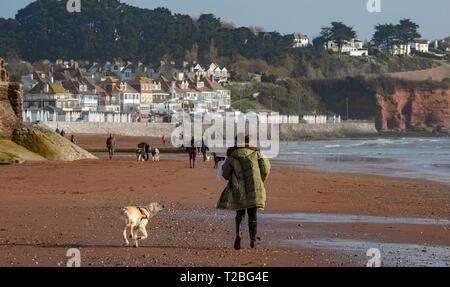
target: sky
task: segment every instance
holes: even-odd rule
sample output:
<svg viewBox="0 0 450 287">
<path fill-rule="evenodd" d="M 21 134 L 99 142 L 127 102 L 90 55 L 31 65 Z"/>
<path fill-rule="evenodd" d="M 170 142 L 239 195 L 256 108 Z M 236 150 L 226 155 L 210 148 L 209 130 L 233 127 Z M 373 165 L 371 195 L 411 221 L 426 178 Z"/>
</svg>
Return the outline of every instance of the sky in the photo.
<svg viewBox="0 0 450 287">
<path fill-rule="evenodd" d="M 354 27 L 360 40 L 370 40 L 376 24 L 383 23 L 398 23 L 400 19 L 409 18 L 421 26 L 419 30 L 423 39 L 431 40 L 444 38 L 450 36 L 450 0 L 445 0 L 124 0 L 120 2 L 144 8 L 168 7 L 174 13 L 187 14 L 194 17 L 198 17 L 203 13 L 212 13 L 224 21 L 231 22 L 237 26 L 258 26 L 263 28 L 267 31 L 277 31 L 283 34 L 289 34 L 295 32 L 306 34 L 311 38 L 318 36 L 321 27 L 328 25 L 332 21 L 340 21 Z M 33 1 L 29 0 L 0 0 L 0 17 L 13 18 L 17 11 Z M 367 1 L 379 1 L 381 6 L 381 12 L 370 13 L 367 9 Z"/>
</svg>

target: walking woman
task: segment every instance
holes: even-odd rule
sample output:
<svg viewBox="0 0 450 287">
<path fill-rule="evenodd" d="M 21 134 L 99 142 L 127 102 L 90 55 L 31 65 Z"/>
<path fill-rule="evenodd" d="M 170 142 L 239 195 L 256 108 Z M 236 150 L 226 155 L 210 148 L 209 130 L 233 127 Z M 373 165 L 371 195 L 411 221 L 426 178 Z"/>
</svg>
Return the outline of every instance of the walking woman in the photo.
<svg viewBox="0 0 450 287">
<path fill-rule="evenodd" d="M 217 209 L 236 210 L 236 216 L 235 220 L 236 226 L 236 237 L 234 247 L 238 251 L 241 247 L 241 242 L 243 230 L 243 226 L 246 210 L 249 217 L 249 223 L 250 245 L 252 249 L 262 241 L 257 235 L 257 209 L 265 209 L 266 199 L 266 192 L 264 187 L 264 183 L 268 176 L 270 171 L 270 164 L 267 158 L 263 157 L 258 147 L 252 147 L 249 145 L 250 137 L 245 135 L 245 147 L 237 147 L 237 137 L 235 143 L 235 147 L 229 148 L 227 152 L 227 158 L 222 166 L 222 176 L 229 181 L 217 204 Z"/>
</svg>

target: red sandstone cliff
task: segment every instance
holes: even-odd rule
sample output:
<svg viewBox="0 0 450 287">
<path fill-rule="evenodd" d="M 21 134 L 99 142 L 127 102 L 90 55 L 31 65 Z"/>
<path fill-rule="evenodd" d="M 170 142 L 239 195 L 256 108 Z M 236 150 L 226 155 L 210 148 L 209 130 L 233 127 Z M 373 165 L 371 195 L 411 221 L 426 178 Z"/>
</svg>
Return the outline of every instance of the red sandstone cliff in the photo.
<svg viewBox="0 0 450 287">
<path fill-rule="evenodd" d="M 433 128 L 441 127 L 450 128 L 450 90 L 437 89 L 433 90 L 398 90 L 395 94 L 386 96 L 378 94 L 376 95 L 378 106 L 376 113 L 376 128 L 381 131 L 391 130 L 397 128 L 404 130 L 418 128 Z"/>
</svg>

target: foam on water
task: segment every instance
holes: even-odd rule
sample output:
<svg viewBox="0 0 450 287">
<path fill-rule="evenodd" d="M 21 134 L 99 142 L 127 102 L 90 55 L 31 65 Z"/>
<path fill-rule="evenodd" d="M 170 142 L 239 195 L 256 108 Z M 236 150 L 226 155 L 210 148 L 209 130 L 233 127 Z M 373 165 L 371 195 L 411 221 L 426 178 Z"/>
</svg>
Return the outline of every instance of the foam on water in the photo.
<svg viewBox="0 0 450 287">
<path fill-rule="evenodd" d="M 443 138 L 435 139 L 408 138 L 400 139 L 351 140 L 316 141 L 297 143 L 290 143 L 281 146 L 279 155 L 274 161 L 275 165 L 287 164 L 303 168 L 335 172 L 363 173 L 390 176 L 425 179 L 450 184 L 448 167 L 450 163 L 450 139 Z"/>
</svg>

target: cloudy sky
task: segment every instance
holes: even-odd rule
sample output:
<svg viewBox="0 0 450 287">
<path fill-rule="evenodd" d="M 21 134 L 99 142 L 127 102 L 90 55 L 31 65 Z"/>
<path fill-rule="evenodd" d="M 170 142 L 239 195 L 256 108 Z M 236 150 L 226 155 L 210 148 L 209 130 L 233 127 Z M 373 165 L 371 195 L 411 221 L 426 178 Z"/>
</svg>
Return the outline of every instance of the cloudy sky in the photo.
<svg viewBox="0 0 450 287">
<path fill-rule="evenodd" d="M 450 36 L 450 0 L 379 0 L 381 4 L 381 13 L 369 13 L 366 8 L 368 0 L 122 0 L 121 2 L 145 8 L 166 7 L 177 13 L 187 14 L 196 17 L 203 13 L 213 13 L 224 21 L 231 22 L 238 26 L 259 26 L 268 31 L 277 31 L 284 34 L 295 32 L 303 33 L 313 37 L 318 35 L 321 27 L 333 21 L 341 21 L 354 27 L 360 40 L 370 40 L 374 24 L 391 22 L 396 23 L 403 18 L 409 18 L 419 24 L 423 38 L 431 40 Z M 34 1 L 30 0 L 0 0 L 0 17 L 11 18 L 22 8 Z"/>
</svg>

